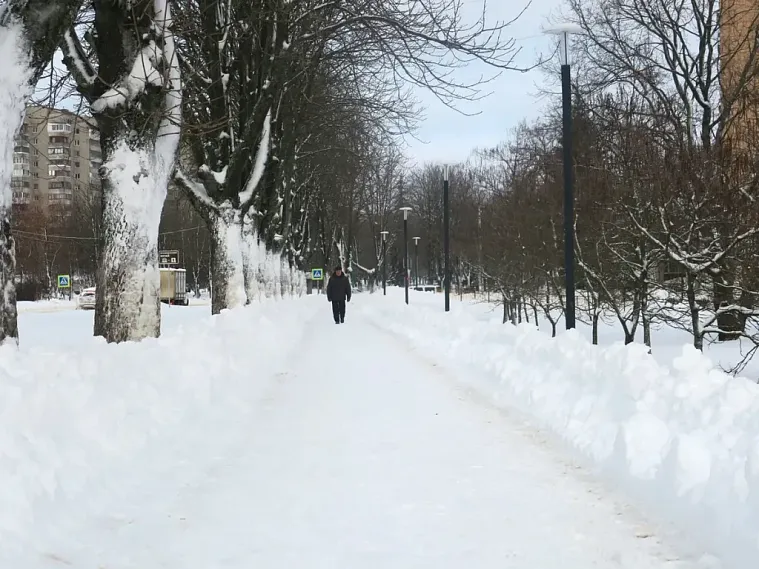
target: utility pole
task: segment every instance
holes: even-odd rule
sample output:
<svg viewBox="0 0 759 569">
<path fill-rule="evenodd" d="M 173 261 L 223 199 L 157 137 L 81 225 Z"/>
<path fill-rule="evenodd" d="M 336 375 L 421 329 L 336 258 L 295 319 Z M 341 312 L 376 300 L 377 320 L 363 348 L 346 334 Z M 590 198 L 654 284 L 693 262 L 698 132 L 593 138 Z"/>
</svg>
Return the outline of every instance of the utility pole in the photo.
<svg viewBox="0 0 759 569">
<path fill-rule="evenodd" d="M 444 169 L 443 198 L 444 220 L 444 291 L 445 311 L 448 312 L 450 311 L 450 250 L 450 214 L 449 191 L 449 169 L 447 164 Z"/>
<path fill-rule="evenodd" d="M 382 241 L 383 277 L 383 295 L 387 296 L 386 295 L 387 266 L 387 237 L 389 233 L 388 231 L 381 231 Z"/>
</svg>

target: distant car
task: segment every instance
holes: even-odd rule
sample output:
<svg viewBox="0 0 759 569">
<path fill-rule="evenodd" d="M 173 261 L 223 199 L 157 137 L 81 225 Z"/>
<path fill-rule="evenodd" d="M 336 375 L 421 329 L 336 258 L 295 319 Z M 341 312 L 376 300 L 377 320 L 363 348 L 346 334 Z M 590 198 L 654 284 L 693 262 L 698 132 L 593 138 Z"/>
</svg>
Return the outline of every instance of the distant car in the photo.
<svg viewBox="0 0 759 569">
<path fill-rule="evenodd" d="M 96 290 L 93 286 L 93 288 L 88 288 L 83 290 L 78 299 L 77 309 L 95 309 L 96 299 Z"/>
</svg>

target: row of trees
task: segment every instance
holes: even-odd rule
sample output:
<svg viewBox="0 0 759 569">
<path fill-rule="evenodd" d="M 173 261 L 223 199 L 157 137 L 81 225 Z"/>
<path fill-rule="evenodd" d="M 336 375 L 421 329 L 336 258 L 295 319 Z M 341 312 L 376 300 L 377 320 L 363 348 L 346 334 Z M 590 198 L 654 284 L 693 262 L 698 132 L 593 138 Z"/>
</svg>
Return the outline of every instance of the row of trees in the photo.
<svg viewBox="0 0 759 569">
<path fill-rule="evenodd" d="M 94 333 L 116 342 L 154 336 L 160 332 L 158 258 L 161 219 L 171 183 L 183 193 L 207 232 L 213 312 L 240 306 L 258 297 L 293 293 L 303 266 L 317 250 L 327 259 L 349 255 L 354 228 L 337 222 L 345 212 L 334 203 L 347 195 L 348 210 L 356 211 L 360 180 L 368 177 L 377 149 L 390 147 L 394 136 L 411 131 L 418 114 L 406 89 L 420 84 L 452 106 L 458 99 L 476 97 L 478 87 L 456 82 L 451 72 L 468 60 L 479 60 L 499 69 L 510 69 L 516 49 L 512 41 L 501 36 L 507 23 L 463 22 L 460 0 L 423 0 L 403 4 L 374 0 L 260 0 L 256 2 L 237 0 L 6 0 L 0 8 L 0 43 L 13 61 L 0 85 L 0 96 L 8 113 L 0 128 L 7 152 L 0 162 L 0 182 L 7 197 L 0 202 L 2 283 L 0 339 L 17 337 L 14 279 L 17 272 L 10 194 L 11 150 L 29 94 L 58 48 L 83 106 L 97 122 L 104 161 L 100 173 L 102 199 L 97 213 L 96 258 L 98 295 Z"/>
<path fill-rule="evenodd" d="M 745 357 L 734 370 L 740 370 L 759 347 L 759 180 L 756 167 L 759 158 L 757 9 L 713 0 L 608 0 L 567 0 L 565 18 L 584 29 L 574 40 L 573 125 L 576 203 L 576 251 L 580 306 L 598 341 L 598 320 L 608 315 L 617 321 L 627 343 L 639 336 L 650 346 L 652 325 L 657 322 L 687 330 L 700 350 L 708 340 L 741 340 Z M 545 318 L 555 329 L 564 309 L 563 189 L 560 108 L 557 104 L 540 120 L 521 126 L 499 147 L 474 151 L 470 160 L 451 169 L 453 280 L 474 289 L 492 288 L 501 296 L 505 319 Z M 442 166 L 429 165 L 409 171 L 398 154 L 383 150 L 357 187 L 358 197 L 345 196 L 342 203 L 356 205 L 342 220 L 346 255 L 358 269 L 380 267 L 379 230 L 389 228 L 398 236 L 401 204 L 413 206 L 412 231 L 421 237 L 422 275 L 439 284 L 442 276 Z M 401 275 L 396 245 L 390 273 Z M 549 77 L 558 77 L 557 69 L 548 64 Z"/>
</svg>

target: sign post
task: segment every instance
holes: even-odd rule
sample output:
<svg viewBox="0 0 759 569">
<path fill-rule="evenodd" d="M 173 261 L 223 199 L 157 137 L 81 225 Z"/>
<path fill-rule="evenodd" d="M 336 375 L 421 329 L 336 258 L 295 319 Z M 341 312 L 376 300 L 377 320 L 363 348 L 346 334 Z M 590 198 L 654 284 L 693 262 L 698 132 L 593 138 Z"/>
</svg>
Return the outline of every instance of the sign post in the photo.
<svg viewBox="0 0 759 569">
<path fill-rule="evenodd" d="M 57 275 L 57 282 L 59 291 L 62 289 L 67 289 L 71 290 L 71 282 L 70 275 Z"/>
<path fill-rule="evenodd" d="M 312 268 L 311 273 L 311 280 L 319 282 L 319 290 L 321 291 L 323 289 L 324 273 L 323 268 Z"/>
<path fill-rule="evenodd" d="M 179 250 L 165 250 L 163 251 L 159 251 L 159 266 L 175 267 L 179 264 Z"/>
</svg>

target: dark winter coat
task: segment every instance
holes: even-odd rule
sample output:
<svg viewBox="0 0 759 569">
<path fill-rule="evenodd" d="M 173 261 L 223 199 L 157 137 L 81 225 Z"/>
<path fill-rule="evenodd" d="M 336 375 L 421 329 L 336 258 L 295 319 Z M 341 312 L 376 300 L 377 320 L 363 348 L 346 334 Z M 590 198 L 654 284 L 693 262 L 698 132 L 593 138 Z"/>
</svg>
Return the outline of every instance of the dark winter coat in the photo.
<svg viewBox="0 0 759 569">
<path fill-rule="evenodd" d="M 329 302 L 339 302 L 346 301 L 350 302 L 352 292 L 349 278 L 343 273 L 340 277 L 333 273 L 329 280 L 327 288 L 327 298 Z"/>
</svg>

